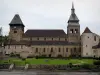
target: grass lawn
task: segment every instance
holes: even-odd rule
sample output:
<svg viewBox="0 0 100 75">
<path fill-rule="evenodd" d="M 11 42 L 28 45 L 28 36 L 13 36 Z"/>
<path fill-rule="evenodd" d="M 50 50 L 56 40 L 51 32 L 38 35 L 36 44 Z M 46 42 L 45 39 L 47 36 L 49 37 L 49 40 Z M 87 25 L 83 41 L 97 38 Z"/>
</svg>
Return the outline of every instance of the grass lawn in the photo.
<svg viewBox="0 0 100 75">
<path fill-rule="evenodd" d="M 10 58 L 7 60 L 0 60 L 0 64 L 5 63 L 10 63 L 8 64 L 15 63 L 17 65 L 25 65 L 26 63 L 31 64 L 35 64 L 33 65 L 38 64 L 42 64 L 55 65 L 65 65 L 70 63 L 75 64 L 93 64 L 93 61 L 95 60 L 91 59 L 41 59 L 29 58 L 25 60 L 23 60 L 16 58 Z"/>
</svg>

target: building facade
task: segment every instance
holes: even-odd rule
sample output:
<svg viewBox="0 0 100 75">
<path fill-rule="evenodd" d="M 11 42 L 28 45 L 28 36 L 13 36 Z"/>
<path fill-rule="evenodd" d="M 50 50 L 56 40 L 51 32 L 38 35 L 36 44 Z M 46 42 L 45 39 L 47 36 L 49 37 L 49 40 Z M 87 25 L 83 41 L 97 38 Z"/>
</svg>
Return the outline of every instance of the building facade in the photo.
<svg viewBox="0 0 100 75">
<path fill-rule="evenodd" d="M 99 57 L 97 53 L 98 52 L 100 51 L 99 48 L 100 46 L 98 45 L 100 41 L 100 36 L 90 31 L 90 30 L 87 26 L 86 28 L 82 34 L 81 37 L 81 43 L 82 49 L 81 47 L 82 51 L 82 57 Z M 100 55 L 100 54 L 99 53 L 99 55 Z"/>
<path fill-rule="evenodd" d="M 12 20 L 9 25 L 10 26 L 9 39 L 9 40 L 5 45 L 6 54 L 15 53 L 15 54 L 19 54 L 24 57 L 31 56 L 38 56 L 55 57 L 80 57 L 81 55 L 81 48 L 80 43 L 81 45 L 80 36 L 80 27 L 79 20 L 76 15 L 75 12 L 74 6 L 72 3 L 71 15 L 68 21 L 67 31 L 67 35 L 63 30 L 56 29 L 46 30 L 47 29 L 43 30 L 38 30 L 34 29 L 30 30 L 31 29 L 27 30 L 24 34 L 24 28 L 25 26 L 21 20 L 19 15 L 17 13 Z"/>
<path fill-rule="evenodd" d="M 99 41 L 100 37 L 97 34 L 93 33 L 88 29 L 90 28 L 86 28 L 84 32 L 80 36 L 80 27 L 79 20 L 75 13 L 74 5 L 72 4 L 71 14 L 68 21 L 67 30 L 67 35 L 63 30 L 59 29 L 48 29 L 50 30 L 42 29 L 28 29 L 25 33 L 24 30 L 25 26 L 21 20 L 20 16 L 17 13 L 12 20 L 9 25 L 10 29 L 9 34 L 9 39 L 5 44 L 5 53 L 9 55 L 9 54 L 13 53 L 16 54 L 20 54 L 21 57 L 27 58 L 29 56 L 35 57 L 37 56 L 54 57 L 98 57 L 100 56 L 100 52 L 99 48 L 100 45 L 98 45 L 100 40 Z"/>
</svg>

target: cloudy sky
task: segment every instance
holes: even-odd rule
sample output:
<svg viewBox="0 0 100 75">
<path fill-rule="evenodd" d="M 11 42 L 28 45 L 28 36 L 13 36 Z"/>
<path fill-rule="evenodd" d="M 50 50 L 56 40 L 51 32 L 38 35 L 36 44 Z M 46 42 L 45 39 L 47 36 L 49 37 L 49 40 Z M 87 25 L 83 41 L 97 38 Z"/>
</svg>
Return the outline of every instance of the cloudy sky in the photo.
<svg viewBox="0 0 100 75">
<path fill-rule="evenodd" d="M 63 29 L 66 33 L 67 31 L 67 24 L 68 26 L 67 22 L 71 13 L 72 1 L 74 2 L 75 12 L 79 19 L 80 20 L 81 32 L 82 33 L 87 26 L 89 27 L 91 31 L 100 35 L 100 0 L 0 0 L 0 27 L 3 27 L 3 34 L 6 35 L 9 33 L 9 24 L 14 16 L 15 14 L 19 14 L 22 20 L 25 25 L 25 32 L 28 29 Z"/>
</svg>

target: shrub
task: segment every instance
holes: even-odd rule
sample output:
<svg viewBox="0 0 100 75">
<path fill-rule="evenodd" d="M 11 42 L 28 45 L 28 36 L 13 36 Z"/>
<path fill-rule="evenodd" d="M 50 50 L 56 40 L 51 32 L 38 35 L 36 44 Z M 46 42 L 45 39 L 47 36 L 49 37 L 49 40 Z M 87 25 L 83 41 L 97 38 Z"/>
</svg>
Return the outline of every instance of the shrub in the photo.
<svg viewBox="0 0 100 75">
<path fill-rule="evenodd" d="M 91 69 L 91 65 L 87 64 L 84 64 L 83 63 L 82 68 L 87 69 Z"/>
<path fill-rule="evenodd" d="M 72 63 L 69 63 L 69 67 L 72 68 Z"/>
<path fill-rule="evenodd" d="M 59 55 L 56 57 L 61 58 L 62 58 L 62 55 Z"/>
<path fill-rule="evenodd" d="M 37 59 L 38 59 L 38 56 L 34 57 Z"/>
<path fill-rule="evenodd" d="M 96 65 L 100 65 L 100 60 L 96 61 L 94 61 L 93 64 Z"/>
<path fill-rule="evenodd" d="M 29 56 L 26 58 L 33 58 L 33 56 Z"/>
<path fill-rule="evenodd" d="M 20 54 L 16 54 L 17 57 L 20 57 Z"/>
<path fill-rule="evenodd" d="M 10 53 L 10 57 L 15 57 L 16 55 L 14 53 Z"/>
<path fill-rule="evenodd" d="M 21 59 L 24 61 L 27 59 L 23 58 Z"/>
</svg>

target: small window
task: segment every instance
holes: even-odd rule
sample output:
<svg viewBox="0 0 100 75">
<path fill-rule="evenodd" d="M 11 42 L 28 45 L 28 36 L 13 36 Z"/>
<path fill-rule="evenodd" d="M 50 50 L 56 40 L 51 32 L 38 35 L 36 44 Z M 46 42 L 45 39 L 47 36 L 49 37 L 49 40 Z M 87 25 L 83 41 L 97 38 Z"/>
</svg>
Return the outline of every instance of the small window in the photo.
<svg viewBox="0 0 100 75">
<path fill-rule="evenodd" d="M 81 48 L 79 48 L 79 52 L 81 52 Z"/>
<path fill-rule="evenodd" d="M 51 48 L 51 52 L 53 52 L 53 48 Z"/>
<path fill-rule="evenodd" d="M 96 53 L 96 50 L 92 51 L 95 53 Z"/>
<path fill-rule="evenodd" d="M 17 33 L 17 31 L 14 31 L 14 33 Z"/>
<path fill-rule="evenodd" d="M 39 40 L 39 38 L 36 39 Z"/>
<path fill-rule="evenodd" d="M 76 52 L 76 48 L 74 48 L 74 52 Z"/>
<path fill-rule="evenodd" d="M 59 47 L 59 51 L 60 53 L 60 49 Z"/>
<path fill-rule="evenodd" d="M 43 51 L 44 53 L 45 51 L 45 47 Z"/>
<path fill-rule="evenodd" d="M 10 49 L 10 45 L 8 45 L 8 49 Z"/>
<path fill-rule="evenodd" d="M 88 55 L 88 53 L 85 54 Z"/>
<path fill-rule="evenodd" d="M 43 39 L 46 40 L 46 38 Z"/>
<path fill-rule="evenodd" d="M 66 52 L 68 52 L 68 48 L 66 48 Z"/>
<path fill-rule="evenodd" d="M 59 40 L 60 42 L 60 37 Z"/>
<path fill-rule="evenodd" d="M 30 41 L 32 41 L 32 38 L 30 38 Z"/>
<path fill-rule="evenodd" d="M 21 49 L 23 49 L 23 45 L 21 45 Z"/>
<path fill-rule="evenodd" d="M 96 36 L 94 36 L 94 41 L 96 41 Z"/>
<path fill-rule="evenodd" d="M 87 48 L 87 45 L 86 46 Z"/>
<path fill-rule="evenodd" d="M 70 29 L 70 33 L 73 33 L 73 29 Z"/>
<path fill-rule="evenodd" d="M 53 38 L 52 39 L 53 41 Z"/>
<path fill-rule="evenodd" d="M 75 33 L 78 33 L 78 29 L 75 29 Z"/>
<path fill-rule="evenodd" d="M 36 52 L 38 52 L 38 48 L 36 48 Z"/>
<path fill-rule="evenodd" d="M 16 45 L 15 48 L 16 50 Z"/>
<path fill-rule="evenodd" d="M 65 41 L 67 41 L 67 38 L 65 38 Z"/>
</svg>

